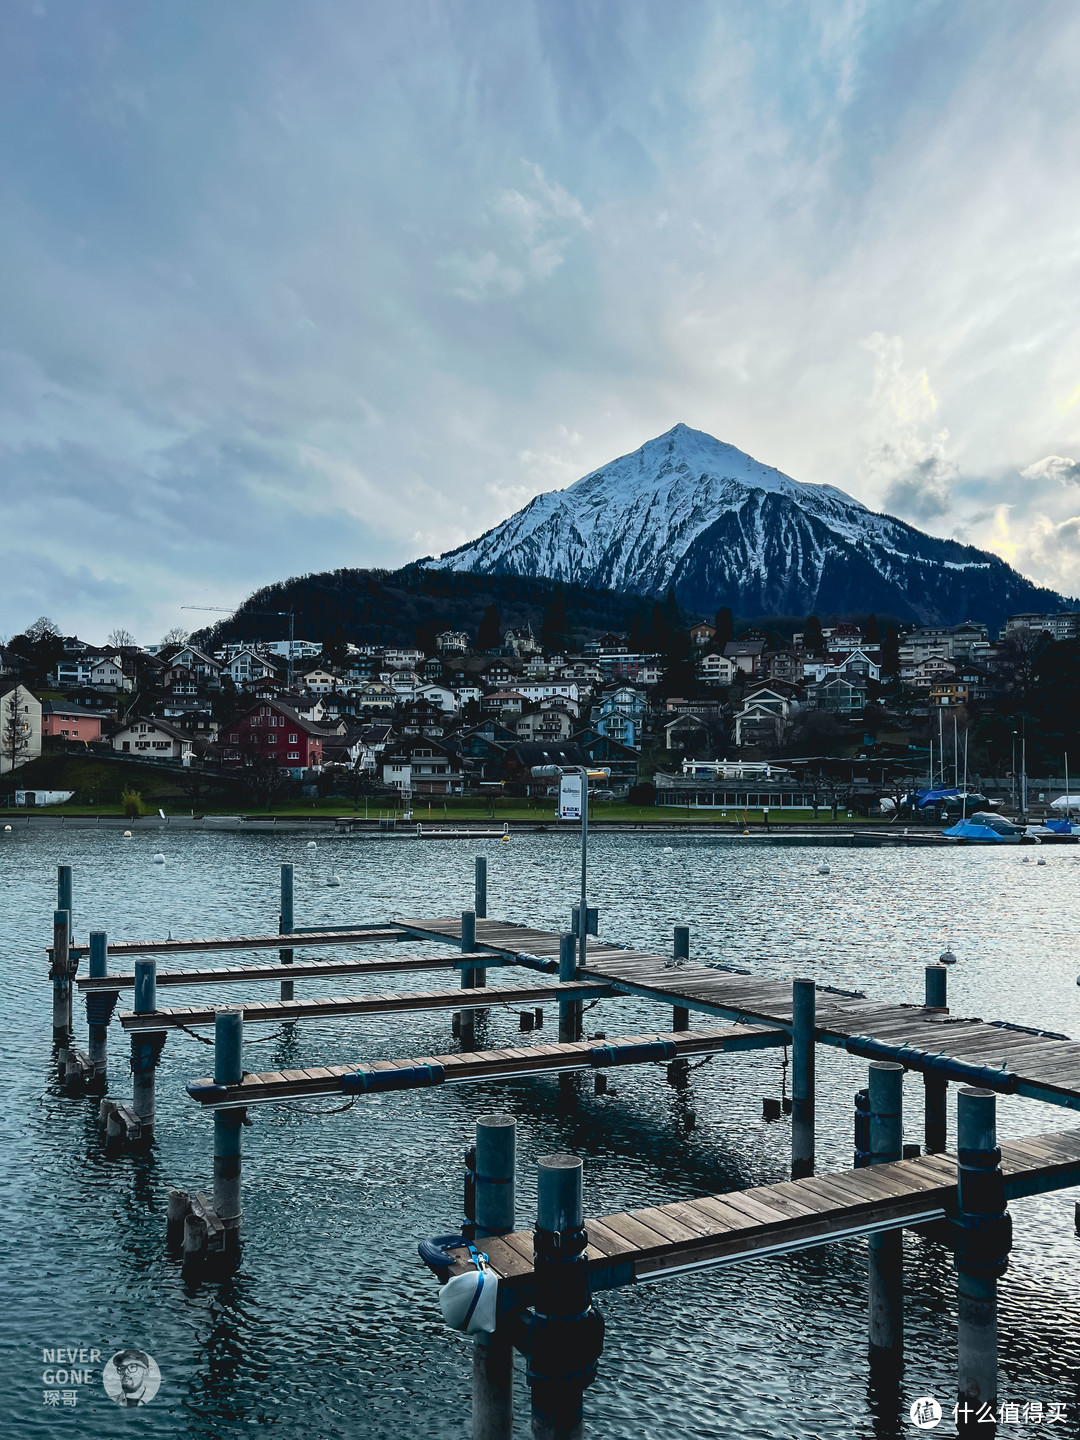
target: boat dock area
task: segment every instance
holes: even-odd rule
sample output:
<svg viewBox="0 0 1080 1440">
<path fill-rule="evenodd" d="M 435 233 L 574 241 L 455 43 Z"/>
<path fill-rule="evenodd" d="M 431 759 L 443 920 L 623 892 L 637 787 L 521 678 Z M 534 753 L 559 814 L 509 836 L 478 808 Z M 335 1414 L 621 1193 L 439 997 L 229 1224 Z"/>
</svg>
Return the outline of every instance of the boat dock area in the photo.
<svg viewBox="0 0 1080 1440">
<path fill-rule="evenodd" d="M 556 1076 L 567 1105 L 585 1073 L 604 1094 L 609 1070 L 662 1065 L 671 1087 L 689 1087 L 693 1060 L 782 1047 L 791 1055 L 791 1179 L 741 1190 L 650 1202 L 620 1213 L 586 1216 L 580 1159 L 563 1153 L 538 1160 L 536 1226 L 517 1228 L 515 1119 L 500 1113 L 477 1116 L 475 1147 L 466 1155 L 462 1233 L 422 1241 L 420 1255 L 446 1288 L 473 1296 L 448 1322 L 477 1335 L 473 1370 L 474 1440 L 511 1440 L 513 1347 L 526 1353 L 537 1436 L 574 1440 L 580 1435 L 581 1397 L 597 1370 L 603 1331 L 591 1294 L 858 1237 L 867 1243 L 870 1356 L 897 1368 L 903 1356 L 903 1229 L 913 1229 L 952 1252 L 958 1284 L 958 1394 L 987 1407 L 997 1386 L 997 1284 L 1012 1245 L 1009 1202 L 1080 1184 L 1080 1129 L 996 1145 L 996 1096 L 1013 1095 L 1080 1111 L 1080 1045 L 1060 1034 L 949 1013 L 946 964 L 926 965 L 922 1000 L 891 1004 L 801 978 L 767 978 L 692 959 L 689 926 L 676 925 L 669 955 L 600 941 L 596 912 L 581 902 L 566 933 L 487 918 L 487 860 L 476 858 L 474 908 L 456 915 L 400 917 L 369 925 L 296 926 L 291 865 L 282 865 L 278 927 L 244 935 L 119 942 L 93 931 L 85 943 L 73 940 L 71 869 L 61 865 L 49 958 L 53 995 L 53 1034 L 62 1078 L 70 1094 L 108 1090 L 108 1030 L 121 992 L 133 990 L 133 1006 L 118 1017 L 130 1049 L 131 1099 L 102 1096 L 99 1110 L 107 1147 L 154 1147 L 158 1060 L 171 1032 L 214 1026 L 214 1071 L 185 1085 L 196 1111 L 213 1115 L 213 1192 L 169 1191 L 167 1240 L 187 1269 L 208 1275 L 234 1267 L 241 1251 L 241 1136 L 249 1108 L 331 1097 L 353 1104 L 368 1095 Z M 272 1024 L 297 1032 L 308 1019 L 361 1025 L 368 1016 L 449 1011 L 458 1046 L 433 1054 L 403 1052 L 397 1059 L 364 1059 L 362 1043 L 349 1063 L 249 1072 L 244 1067 L 244 1028 Z M 853 1097 L 854 1169 L 821 1175 L 815 1149 L 818 1045 L 866 1059 L 868 1084 Z M 449 988 L 296 998 L 295 983 L 429 970 L 457 976 Z M 583 1006 L 622 997 L 661 1006 L 661 1024 L 626 1036 L 583 1033 Z M 483 1045 L 485 1014 L 518 1009 L 523 1033 L 541 1026 L 547 1006 L 558 1008 L 557 1040 L 493 1048 Z M 279 998 L 158 1007 L 158 987 L 262 986 L 280 984 Z M 278 962 L 156 968 L 179 956 L 262 950 Z M 920 1074 L 922 1144 L 904 1143 L 904 1077 Z M 500 1300 L 478 1331 L 469 1325 L 488 1273 L 500 1280 Z M 372 947 L 374 954 L 295 961 L 295 949 Z M 85 997 L 90 1048 L 73 1045 L 72 996 Z M 949 1086 L 955 1086 L 958 1141 L 954 1155 L 946 1147 Z M 780 1118 L 782 1101 L 765 1099 L 766 1118 Z"/>
</svg>

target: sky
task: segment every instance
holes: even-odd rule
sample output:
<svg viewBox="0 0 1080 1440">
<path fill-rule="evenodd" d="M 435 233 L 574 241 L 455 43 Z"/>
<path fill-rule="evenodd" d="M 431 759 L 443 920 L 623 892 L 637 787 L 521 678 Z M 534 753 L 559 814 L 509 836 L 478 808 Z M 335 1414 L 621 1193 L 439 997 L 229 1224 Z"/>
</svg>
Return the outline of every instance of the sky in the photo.
<svg viewBox="0 0 1080 1440">
<path fill-rule="evenodd" d="M 519 507 L 685 421 L 804 481 L 829 483 L 934 533 L 990 548 L 1042 584 L 1080 595 L 1080 87 L 1080 8 L 1066 1 L 762 0 L 378 0 L 4 0 L 0 108 L 0 637 L 44 614 L 91 641 L 120 625 L 148 644 L 174 626 L 207 622 L 184 605 L 231 606 L 272 580 L 343 566 L 395 566 L 471 539 Z"/>
</svg>

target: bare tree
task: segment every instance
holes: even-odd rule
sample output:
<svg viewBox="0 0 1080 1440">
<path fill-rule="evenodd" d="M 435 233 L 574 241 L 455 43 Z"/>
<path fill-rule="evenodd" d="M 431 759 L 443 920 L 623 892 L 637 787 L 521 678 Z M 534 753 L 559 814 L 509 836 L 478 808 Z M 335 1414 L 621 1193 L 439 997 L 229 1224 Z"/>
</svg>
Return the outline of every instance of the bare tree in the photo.
<svg viewBox="0 0 1080 1440">
<path fill-rule="evenodd" d="M 137 643 L 133 634 L 124 628 L 117 627 L 110 632 L 106 640 L 107 647 L 116 649 L 134 646 Z"/>
<path fill-rule="evenodd" d="M 179 625 L 172 628 L 162 637 L 161 646 L 165 647 L 173 645 L 182 645 L 186 644 L 189 638 L 189 632 L 182 626 Z"/>
<path fill-rule="evenodd" d="M 29 640 L 36 642 L 47 638 L 58 637 L 60 633 L 58 626 L 49 617 L 42 615 L 33 624 L 27 627 L 24 633 Z"/>
</svg>

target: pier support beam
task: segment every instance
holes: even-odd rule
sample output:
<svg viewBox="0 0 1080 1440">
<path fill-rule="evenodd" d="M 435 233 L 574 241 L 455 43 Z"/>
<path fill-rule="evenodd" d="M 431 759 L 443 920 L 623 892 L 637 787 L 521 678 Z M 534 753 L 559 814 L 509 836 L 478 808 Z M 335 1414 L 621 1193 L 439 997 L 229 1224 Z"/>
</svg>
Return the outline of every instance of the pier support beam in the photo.
<svg viewBox="0 0 1080 1440">
<path fill-rule="evenodd" d="M 475 1243 L 482 1251 L 485 1238 L 513 1232 L 515 1219 L 516 1120 L 505 1112 L 479 1116 L 476 1125 L 475 1168 Z M 494 1334 L 477 1336 L 474 1342 L 472 1440 L 513 1440 L 513 1348 L 506 1316 L 502 1316 Z"/>
<path fill-rule="evenodd" d="M 247 1112 L 240 1108 L 214 1111 L 213 1209 L 224 1227 L 223 1248 L 226 1254 L 235 1254 L 240 1249 L 241 1207 L 241 1129 Z M 243 1017 L 241 1009 L 218 1011 L 215 1018 L 215 1085 L 238 1085 L 242 1078 Z"/>
<path fill-rule="evenodd" d="M 998 1373 L 997 1282 L 1007 1267 L 1012 1236 L 1011 1219 L 1007 1212 L 996 1132 L 996 1097 L 992 1091 L 964 1086 L 957 1095 L 958 1218 L 962 1239 L 955 1256 L 958 1275 L 958 1434 L 995 1434 L 992 1424 L 984 1429 L 996 1406 Z"/>
<path fill-rule="evenodd" d="M 69 953 L 74 931 L 72 866 L 61 864 L 57 866 L 57 911 L 66 911 L 68 918 L 68 948 L 64 951 L 65 963 L 70 961 Z M 73 987 L 69 978 L 66 993 L 66 1029 L 69 1035 L 73 1030 Z M 73 976 L 75 970 L 71 970 L 68 977 Z"/>
<path fill-rule="evenodd" d="M 477 856 L 475 860 L 474 893 L 474 914 L 477 919 L 487 919 L 487 857 Z"/>
<path fill-rule="evenodd" d="M 105 1087 L 107 1083 L 107 1048 L 108 1026 L 119 995 L 118 991 L 88 991 L 85 998 L 89 1035 L 88 1053 L 93 1069 L 92 1081 L 96 1086 Z M 93 978 L 106 978 L 108 971 L 108 949 L 106 932 L 91 932 L 89 938 L 89 975 Z"/>
<path fill-rule="evenodd" d="M 279 934 L 286 935 L 294 931 L 294 870 L 292 864 L 282 864 L 280 868 L 280 893 Z M 280 987 L 280 999 L 286 1001 L 294 999 L 294 982 L 290 980 L 282 980 Z M 294 950 L 282 948 L 279 952 L 279 964 L 290 965 L 294 963 Z"/>
<path fill-rule="evenodd" d="M 70 912 L 66 909 L 57 909 L 54 913 L 52 955 L 50 972 L 53 988 L 53 1040 L 61 1049 L 60 1061 L 62 1069 L 70 1030 L 72 975 L 70 956 Z"/>
<path fill-rule="evenodd" d="M 133 1095 L 132 1108 L 139 1121 L 139 1141 L 144 1146 L 149 1146 L 153 1140 L 155 1117 L 155 1087 L 156 1067 L 167 1037 L 166 1030 L 131 1033 L 131 1065 L 133 1081 Z M 156 959 L 144 958 L 135 961 L 134 1009 L 136 1013 L 151 1013 L 156 1010 Z"/>
<path fill-rule="evenodd" d="M 534 1319 L 532 1324 L 528 1376 L 531 1393 L 533 1440 L 584 1440 L 582 1392 L 594 1379 L 603 1339 L 603 1319 L 592 1307 L 588 1268 L 584 1253 L 587 1241 L 583 1218 L 582 1160 L 567 1154 L 555 1154 L 538 1160 L 537 1218 L 534 1242 Z"/>
<path fill-rule="evenodd" d="M 924 1090 L 924 1146 L 926 1153 L 943 1153 L 947 1147 L 947 1106 L 948 1082 L 941 1076 L 927 1071 L 923 1076 Z M 925 966 L 925 1004 L 928 1009 L 947 1011 L 947 967 L 938 963 Z"/>
<path fill-rule="evenodd" d="M 688 959 L 690 952 L 689 945 L 690 935 L 689 926 L 680 924 L 674 927 L 673 942 L 673 960 L 677 964 Z M 690 1013 L 688 1007 L 678 1006 L 673 1006 L 673 1031 L 683 1031 L 690 1029 Z"/>
<path fill-rule="evenodd" d="M 897 1229 L 868 1237 L 869 1339 L 871 1361 L 881 1365 L 899 1369 L 903 1353 L 903 1230 Z M 871 1166 L 899 1161 L 903 1155 L 902 1091 L 904 1068 L 895 1062 L 875 1061 L 869 1065 L 869 1162 Z"/>
<path fill-rule="evenodd" d="M 477 1015 L 483 1013 L 473 1009 L 460 1011 L 460 1033 L 462 1050 L 471 1050 L 475 1048 L 475 1024 Z M 463 954 L 474 952 L 476 947 L 475 936 L 475 911 L 463 911 L 461 915 L 461 950 Z M 464 967 L 461 971 L 460 986 L 463 989 L 486 987 L 486 967 Z"/>
<path fill-rule="evenodd" d="M 815 1166 L 815 1068 L 816 992 L 812 979 L 795 979 L 793 983 L 792 1057 L 792 1179 L 804 1178 L 813 1174 Z"/>
<path fill-rule="evenodd" d="M 580 1000 L 559 1000 L 559 1043 L 575 1042 L 581 1039 L 581 1026 L 582 1004 Z M 563 984 L 574 981 L 577 977 L 576 937 L 569 933 L 563 933 L 560 938 L 559 979 Z"/>
</svg>

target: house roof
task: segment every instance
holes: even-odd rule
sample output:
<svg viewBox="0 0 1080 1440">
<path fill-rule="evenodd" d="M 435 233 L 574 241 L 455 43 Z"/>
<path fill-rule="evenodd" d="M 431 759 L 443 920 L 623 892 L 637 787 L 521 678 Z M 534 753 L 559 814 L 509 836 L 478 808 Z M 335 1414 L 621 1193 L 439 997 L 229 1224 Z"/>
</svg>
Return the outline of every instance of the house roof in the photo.
<svg viewBox="0 0 1080 1440">
<path fill-rule="evenodd" d="M 191 736 L 166 720 L 157 716 L 146 716 L 138 715 L 126 718 L 126 720 L 111 731 L 109 738 L 114 738 L 128 731 L 132 731 L 137 724 L 145 724 L 180 742 L 190 742 Z"/>
<path fill-rule="evenodd" d="M 509 753 L 525 768 L 544 765 L 577 766 L 587 767 L 590 763 L 590 757 L 584 748 L 575 743 L 521 742 L 510 747 Z"/>
</svg>

